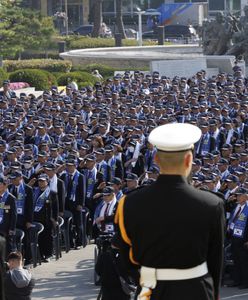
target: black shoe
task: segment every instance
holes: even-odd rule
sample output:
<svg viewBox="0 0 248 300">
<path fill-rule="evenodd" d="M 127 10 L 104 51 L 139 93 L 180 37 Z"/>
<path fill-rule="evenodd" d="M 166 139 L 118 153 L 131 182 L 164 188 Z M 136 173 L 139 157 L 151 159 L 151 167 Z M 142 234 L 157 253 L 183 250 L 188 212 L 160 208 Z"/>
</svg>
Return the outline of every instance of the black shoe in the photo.
<svg viewBox="0 0 248 300">
<path fill-rule="evenodd" d="M 41 262 L 48 263 L 51 261 L 51 256 L 47 256 L 49 257 L 45 257 L 41 260 L 43 261 Z"/>
</svg>

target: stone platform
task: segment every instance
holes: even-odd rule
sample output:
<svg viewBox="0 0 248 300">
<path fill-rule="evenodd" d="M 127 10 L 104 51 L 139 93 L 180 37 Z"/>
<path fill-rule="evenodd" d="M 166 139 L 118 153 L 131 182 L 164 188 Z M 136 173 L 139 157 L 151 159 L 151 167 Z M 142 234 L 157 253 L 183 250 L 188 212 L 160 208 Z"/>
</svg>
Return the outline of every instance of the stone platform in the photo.
<svg viewBox="0 0 248 300">
<path fill-rule="evenodd" d="M 64 59 L 71 60 L 74 65 L 81 65 L 95 63 L 100 63 L 110 65 L 110 66 L 119 68 L 122 67 L 130 67 L 130 66 L 134 69 L 150 67 L 150 62 L 156 60 L 164 60 L 191 59 L 203 57 L 202 50 L 198 45 L 166 45 L 164 46 L 154 46 L 132 47 L 114 47 L 108 48 L 86 49 L 74 50 L 59 54 Z"/>
<path fill-rule="evenodd" d="M 114 47 L 108 48 L 86 49 L 74 50 L 59 54 L 62 58 L 72 61 L 73 65 L 82 65 L 94 63 L 106 64 L 115 68 L 123 68 L 127 67 L 131 70 L 142 68 L 150 69 L 150 71 L 159 71 L 161 75 L 165 75 L 170 77 L 179 76 L 192 76 L 198 71 L 202 69 L 206 70 L 208 76 L 216 75 L 220 72 L 232 73 L 232 69 L 234 65 L 235 57 L 226 55 L 220 56 L 204 56 L 202 52 L 202 48 L 197 45 L 184 45 L 147 46 L 139 47 Z M 244 70 L 246 66 L 242 66 Z"/>
</svg>

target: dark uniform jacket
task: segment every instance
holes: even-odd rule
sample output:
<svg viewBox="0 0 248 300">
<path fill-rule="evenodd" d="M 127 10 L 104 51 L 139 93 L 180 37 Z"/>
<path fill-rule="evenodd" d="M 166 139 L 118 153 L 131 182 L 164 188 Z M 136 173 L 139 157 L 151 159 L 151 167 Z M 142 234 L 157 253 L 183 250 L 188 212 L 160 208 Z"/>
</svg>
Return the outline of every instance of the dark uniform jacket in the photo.
<svg viewBox="0 0 248 300">
<path fill-rule="evenodd" d="M 126 177 L 127 173 L 134 173 L 138 175 L 139 178 L 144 172 L 145 164 L 145 159 L 143 155 L 143 154 L 140 153 L 139 157 L 138 158 L 134 167 L 130 167 L 130 169 L 126 170 L 125 171 L 125 175 Z M 123 164 L 124 164 L 131 158 L 129 158 L 124 155 L 123 156 Z M 118 177 L 117 175 L 116 177 Z"/>
<path fill-rule="evenodd" d="M 59 212 L 62 213 L 64 212 L 65 202 L 65 187 L 64 182 L 60 179 L 58 178 L 57 186 L 58 192 L 59 209 Z"/>
<path fill-rule="evenodd" d="M 116 221 L 121 213 L 121 206 L 123 206 L 124 226 L 128 240 L 123 233 L 123 229 L 120 225 L 122 241 L 126 241 L 125 246 L 121 248 L 129 251 L 130 243 L 132 248 L 131 258 L 132 262 L 142 266 L 157 268 L 173 268 L 184 269 L 195 267 L 207 261 L 210 277 L 201 282 L 199 278 L 186 281 L 160 281 L 154 290 L 151 299 L 186 300 L 200 299 L 203 300 L 218 299 L 223 251 L 224 219 L 223 201 L 215 195 L 208 192 L 197 190 L 188 184 L 184 177 L 175 175 L 160 175 L 157 181 L 150 186 L 135 191 L 129 194 L 119 202 Z"/>
<path fill-rule="evenodd" d="M 85 194 L 86 190 L 85 185 L 85 180 L 84 175 L 80 173 L 79 175 L 78 182 L 76 189 L 75 197 L 75 201 L 72 201 L 68 199 L 68 198 L 66 194 L 65 200 L 65 209 L 68 210 L 75 208 L 79 205 L 84 206 L 85 202 Z M 66 173 L 65 173 L 61 176 L 61 180 L 63 180 L 65 185 L 65 190 L 67 195 L 68 184 L 68 183 L 66 179 Z"/>
<path fill-rule="evenodd" d="M 24 214 L 22 215 L 18 214 L 18 211 L 17 214 L 17 220 L 16 227 L 21 229 L 25 228 L 27 222 L 32 223 L 33 221 L 33 191 L 31 187 L 24 183 L 25 195 Z M 15 185 L 10 185 L 8 188 L 11 194 L 13 194 L 14 186 Z"/>
<path fill-rule="evenodd" d="M 65 208 L 65 186 L 64 181 L 59 178 L 57 178 L 57 192 L 59 208 L 59 213 L 63 213 Z"/>
<path fill-rule="evenodd" d="M 52 191 L 50 191 L 49 195 L 48 195 L 42 208 L 39 212 L 34 212 L 34 221 L 42 223 L 45 226 L 51 227 L 51 221 L 52 217 L 56 222 L 58 218 L 58 209 L 59 211 L 58 202 L 58 198 L 56 193 Z M 42 193 L 41 191 L 40 195 Z"/>
<path fill-rule="evenodd" d="M 15 199 L 15 197 L 9 193 L 9 194 L 6 200 L 4 208 L 3 222 L 4 223 L 0 224 L 0 234 L 6 236 L 8 235 L 10 230 L 13 231 L 15 231 L 16 227 L 17 215 Z"/>
<path fill-rule="evenodd" d="M 116 161 L 115 176 L 116 177 L 121 178 L 119 179 L 123 179 L 124 177 L 124 170 L 123 166 L 122 161 L 121 161 L 117 159 Z"/>
<path fill-rule="evenodd" d="M 103 180 L 106 182 L 111 182 L 111 169 L 109 165 L 108 166 L 106 162 L 103 162 L 106 164 L 102 164 L 100 168 L 99 167 L 97 164 L 97 168 L 98 172 L 100 172 L 103 176 Z M 106 171 L 105 169 L 106 167 Z"/>
</svg>

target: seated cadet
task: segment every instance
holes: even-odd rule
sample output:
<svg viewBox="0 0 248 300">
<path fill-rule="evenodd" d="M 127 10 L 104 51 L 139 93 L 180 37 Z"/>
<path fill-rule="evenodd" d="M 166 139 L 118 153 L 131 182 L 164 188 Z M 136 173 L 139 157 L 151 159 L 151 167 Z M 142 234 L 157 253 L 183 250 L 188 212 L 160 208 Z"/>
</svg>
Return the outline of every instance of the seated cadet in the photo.
<svg viewBox="0 0 248 300">
<path fill-rule="evenodd" d="M 119 178 L 118 177 L 114 177 L 111 182 L 112 183 L 110 183 L 113 188 L 114 189 L 117 202 L 120 200 L 123 195 L 122 188 L 122 180 Z"/>
<path fill-rule="evenodd" d="M 39 151 L 37 158 L 37 160 L 34 164 L 34 169 L 35 175 L 32 176 L 31 179 L 34 177 L 38 178 L 37 177 L 37 175 L 39 175 L 43 170 L 43 168 L 46 163 L 48 159 L 48 153 L 45 151 Z"/>
<path fill-rule="evenodd" d="M 15 251 L 16 249 L 14 238 L 15 233 L 17 216 L 15 199 L 14 196 L 9 193 L 7 189 L 7 179 L 4 177 L 0 177 L 0 235 L 4 236 L 6 239 L 6 255 L 8 255 L 11 251 Z"/>
<path fill-rule="evenodd" d="M 147 171 L 148 179 L 155 179 L 155 181 L 158 177 L 160 172 L 160 170 L 158 166 L 154 164 L 151 168 Z"/>
<path fill-rule="evenodd" d="M 123 189 L 123 193 L 126 194 L 127 194 L 132 191 L 136 189 L 137 187 L 138 189 L 138 176 L 136 174 L 132 173 L 128 173 L 126 178 L 126 182 L 127 186 Z"/>
<path fill-rule="evenodd" d="M 237 202 L 237 206 L 233 211 L 229 220 L 228 225 L 228 233 L 230 237 L 231 241 L 231 249 L 232 255 L 234 262 L 233 284 L 230 286 L 238 286 L 242 289 L 248 288 L 248 221 L 247 223 L 248 215 L 248 207 L 247 203 L 248 199 L 248 190 L 242 187 L 237 189 L 234 193 L 236 197 Z"/>
<path fill-rule="evenodd" d="M 145 164 L 145 169 L 146 171 L 150 170 L 150 169 L 154 164 L 154 158 L 157 151 L 156 149 L 151 143 L 147 142 L 147 149 L 144 154 Z"/>
<path fill-rule="evenodd" d="M 154 165 L 150 167 L 150 169 L 145 172 L 144 176 L 141 177 L 140 180 L 141 185 L 143 185 L 144 182 L 147 182 L 147 180 L 151 179 L 156 181 L 159 175 L 160 171 L 158 166 L 154 164 Z"/>
<path fill-rule="evenodd" d="M 64 212 L 65 200 L 65 186 L 63 180 L 57 177 L 56 172 L 56 168 L 55 164 L 50 162 L 44 165 L 44 171 L 48 176 L 50 181 L 49 182 L 50 189 L 56 193 L 57 193 L 58 197 L 59 207 L 59 215 L 62 216 L 63 216 Z"/>
<path fill-rule="evenodd" d="M 96 160 L 97 164 L 96 165 L 97 171 L 103 174 L 103 181 L 105 182 L 109 182 L 111 179 L 111 169 L 110 167 L 104 159 L 105 157 L 105 150 L 104 148 L 100 148 L 95 150 Z"/>
<path fill-rule="evenodd" d="M 93 224 L 94 226 L 94 231 L 96 232 L 96 236 L 100 233 L 114 233 L 114 217 L 117 207 L 118 202 L 117 202 L 114 190 L 114 188 L 110 186 L 103 188 L 102 199 L 103 199 L 97 207 L 95 211 Z"/>
<path fill-rule="evenodd" d="M 77 163 L 75 159 L 67 159 L 66 164 L 66 172 L 60 177 L 64 181 L 66 193 L 65 200 L 65 209 L 69 211 L 73 214 L 73 223 L 75 226 L 75 234 L 76 232 L 75 244 L 74 244 L 72 231 L 70 237 L 71 247 L 75 247 L 77 249 L 82 246 L 82 209 L 85 203 L 85 192 L 86 192 L 84 175 L 79 172 L 76 168 Z"/>
<path fill-rule="evenodd" d="M 93 197 L 96 193 L 100 193 L 102 190 L 106 185 L 106 184 L 103 179 L 103 174 L 97 170 L 96 163 L 96 159 L 95 155 L 87 155 L 85 158 L 85 165 L 83 171 L 82 171 L 85 176 L 86 182 L 86 206 L 89 208 L 92 215 L 93 216 L 95 210 L 98 203 Z"/>
<path fill-rule="evenodd" d="M 11 183 L 8 188 L 9 192 L 16 198 L 17 216 L 17 220 L 16 227 L 24 231 L 25 235 L 24 239 L 24 243 L 25 259 L 28 260 L 30 259 L 29 230 L 31 228 L 33 220 L 33 191 L 31 187 L 24 183 L 23 177 L 21 172 L 16 171 L 11 173 L 9 177 Z"/>
<path fill-rule="evenodd" d="M 114 152 L 114 147 L 110 145 L 107 145 L 105 148 L 105 160 L 110 167 L 111 169 L 111 177 L 117 177 L 122 179 L 124 176 L 124 171 L 122 161 L 121 161 L 115 157 Z"/>
<path fill-rule="evenodd" d="M 58 205 L 58 201 L 57 194 L 50 189 L 49 184 L 49 177 L 45 174 L 41 174 L 38 178 L 38 187 L 35 187 L 33 191 L 34 205 L 34 221 L 40 223 L 44 225 L 44 230 L 39 236 L 39 246 L 42 258 L 44 262 L 48 262 L 53 253 L 53 243 L 52 234 L 53 228 L 57 225 L 58 213 L 59 208 Z"/>
<path fill-rule="evenodd" d="M 25 177 L 24 178 L 25 183 L 28 183 L 30 181 L 31 177 L 34 173 L 34 169 L 33 165 L 34 161 L 32 156 L 23 156 L 22 160 L 23 166 L 22 168 L 22 172 Z"/>
</svg>

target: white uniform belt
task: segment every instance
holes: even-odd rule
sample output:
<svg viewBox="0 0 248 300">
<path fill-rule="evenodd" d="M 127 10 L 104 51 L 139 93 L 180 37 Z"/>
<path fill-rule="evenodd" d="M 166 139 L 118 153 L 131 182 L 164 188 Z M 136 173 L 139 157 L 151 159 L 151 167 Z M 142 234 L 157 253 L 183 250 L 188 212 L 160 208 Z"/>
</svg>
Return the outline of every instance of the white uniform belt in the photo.
<svg viewBox="0 0 248 300">
<path fill-rule="evenodd" d="M 153 288 L 156 286 L 156 282 L 157 280 L 161 281 L 178 280 L 184 280 L 196 278 L 201 277 L 207 274 L 208 270 L 207 263 L 205 262 L 195 267 L 186 269 L 158 269 L 146 267 L 142 266 L 140 272 L 141 277 L 140 278 L 140 282 L 141 286 L 150 287 L 148 288 Z"/>
<path fill-rule="evenodd" d="M 207 274 L 208 273 L 208 269 L 207 264 L 206 262 L 202 263 L 202 264 L 192 268 L 186 269 L 156 269 L 156 276 L 157 280 L 184 280 L 196 278 L 201 277 Z"/>
<path fill-rule="evenodd" d="M 142 266 L 140 270 L 140 281 L 141 291 L 138 297 L 138 300 L 144 300 L 151 299 L 148 297 L 152 294 L 152 289 L 156 289 L 157 281 L 184 280 L 192 279 L 201 277 L 207 274 L 208 270 L 207 263 L 205 262 L 193 268 L 185 269 L 158 269 L 146 267 Z"/>
</svg>

